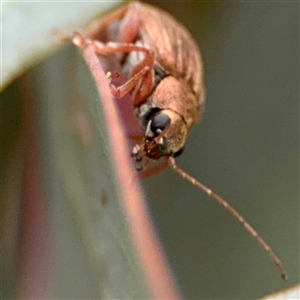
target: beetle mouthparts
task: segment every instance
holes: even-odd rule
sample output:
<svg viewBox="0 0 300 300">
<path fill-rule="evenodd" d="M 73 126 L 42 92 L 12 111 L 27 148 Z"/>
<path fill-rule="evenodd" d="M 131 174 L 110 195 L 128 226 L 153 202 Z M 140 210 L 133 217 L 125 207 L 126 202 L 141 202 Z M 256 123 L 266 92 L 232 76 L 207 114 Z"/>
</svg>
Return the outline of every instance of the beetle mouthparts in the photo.
<svg viewBox="0 0 300 300">
<path fill-rule="evenodd" d="M 141 171 L 144 169 L 145 161 L 145 156 L 143 151 L 144 145 L 143 143 L 142 145 L 136 144 L 132 149 L 130 156 L 134 159 L 135 164 L 135 168 L 137 171 Z"/>
</svg>

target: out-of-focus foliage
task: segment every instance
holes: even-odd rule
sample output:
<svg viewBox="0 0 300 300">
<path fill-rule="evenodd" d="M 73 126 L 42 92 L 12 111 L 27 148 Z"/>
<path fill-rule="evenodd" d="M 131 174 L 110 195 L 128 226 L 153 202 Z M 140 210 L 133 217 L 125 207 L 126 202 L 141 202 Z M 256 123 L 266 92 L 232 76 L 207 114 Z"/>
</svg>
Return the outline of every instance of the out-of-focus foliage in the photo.
<svg viewBox="0 0 300 300">
<path fill-rule="evenodd" d="M 34 1 L 30 2 L 26 1 L 5 1 L 1 3 L 2 10 L 1 14 L 2 32 L 2 43 L 1 47 L 2 53 L 2 70 L 1 89 L 31 66 L 36 64 L 42 60 L 48 54 L 49 54 L 61 46 L 56 32 L 69 33 L 84 26 L 92 19 L 121 2 L 121 1 L 108 2 L 106 1 L 100 3 L 96 2 L 72 1 L 73 2 L 61 1 Z"/>
</svg>

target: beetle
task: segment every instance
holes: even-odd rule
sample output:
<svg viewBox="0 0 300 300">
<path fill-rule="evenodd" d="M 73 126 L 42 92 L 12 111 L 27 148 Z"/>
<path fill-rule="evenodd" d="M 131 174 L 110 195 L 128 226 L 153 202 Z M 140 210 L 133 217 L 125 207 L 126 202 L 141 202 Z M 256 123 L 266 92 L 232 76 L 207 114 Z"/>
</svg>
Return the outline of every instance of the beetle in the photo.
<svg viewBox="0 0 300 300">
<path fill-rule="evenodd" d="M 88 45 L 101 57 L 111 58 L 107 75 L 113 95 L 119 99 L 130 93 L 133 103 L 133 111 L 139 120 L 143 135 L 139 136 L 131 135 L 132 138 L 142 138 L 142 143 L 136 144 L 133 148 L 131 154 L 136 163 L 136 170 L 141 171 L 151 162 L 164 158 L 162 165 L 152 169 L 149 175 L 169 165 L 176 172 L 217 202 L 244 226 L 245 230 L 252 236 L 269 256 L 279 271 L 282 278 L 286 280 L 286 274 L 278 257 L 256 231 L 228 202 L 177 166 L 174 158 L 182 153 L 187 136 L 191 130 L 199 121 L 204 108 L 205 96 L 202 59 L 198 46 L 186 28 L 166 12 L 150 5 L 138 2 L 131 2 L 102 19 L 91 24 L 84 33 L 75 32 L 71 38 L 74 44 L 82 48 Z M 125 81 L 119 85 L 114 84 L 121 75 L 125 75 Z"/>
<path fill-rule="evenodd" d="M 140 163 L 139 169 L 143 169 L 147 164 L 149 160 L 157 160 L 162 157 L 177 156 L 182 153 L 187 135 L 198 121 L 203 110 L 205 96 L 203 78 L 203 70 L 200 51 L 196 43 L 188 31 L 170 15 L 160 9 L 138 2 L 131 2 L 110 15 L 101 22 L 99 26 L 90 26 L 94 28 L 87 32 L 85 43 L 92 43 L 96 52 L 101 55 L 114 55 L 121 66 L 123 74 L 129 79 L 126 83 L 118 87 L 111 84 L 112 93 L 118 98 L 122 98 L 127 93 L 131 93 L 133 100 L 133 109 L 135 114 L 139 119 L 144 132 L 144 142 L 134 147 L 132 153 L 135 161 Z M 113 28 L 117 24 L 117 31 Z M 103 45 L 103 41 L 109 41 Z"/>
</svg>

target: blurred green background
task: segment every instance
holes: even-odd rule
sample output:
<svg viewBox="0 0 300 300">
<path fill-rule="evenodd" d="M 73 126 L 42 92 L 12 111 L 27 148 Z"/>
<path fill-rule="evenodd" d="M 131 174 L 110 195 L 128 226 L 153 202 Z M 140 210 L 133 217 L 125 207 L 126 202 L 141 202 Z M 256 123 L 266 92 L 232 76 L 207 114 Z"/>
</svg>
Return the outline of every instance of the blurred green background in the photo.
<svg viewBox="0 0 300 300">
<path fill-rule="evenodd" d="M 297 283 L 299 279 L 299 18 L 299 3 L 287 2 L 243 2 L 187 1 L 181 2 L 167 1 L 161 2 L 151 1 L 170 12 L 188 28 L 199 44 L 204 60 L 207 102 L 201 124 L 194 129 L 187 142 L 184 153 L 177 159 L 178 165 L 228 200 L 257 230 L 281 259 L 289 276 L 287 284 L 283 283 L 279 275 L 267 256 L 231 216 L 209 198 L 169 170 L 144 181 L 145 192 L 157 230 L 185 299 L 253 299 Z M 69 48 L 49 58 L 27 75 L 34 79 L 38 93 L 34 101 L 41 101 L 37 113 L 44 134 L 40 140 L 45 153 L 46 174 L 54 191 L 49 198 L 54 199 L 54 203 L 48 204 L 54 214 L 54 232 L 56 243 L 55 287 L 59 299 L 87 299 L 97 298 L 97 276 L 90 269 L 83 242 L 78 242 L 78 232 L 85 233 L 70 212 L 74 207 L 60 198 L 62 194 L 74 200 L 69 188 L 54 181 L 59 175 L 55 161 L 57 155 L 54 151 L 53 136 L 48 138 L 49 129 L 60 127 L 66 116 L 62 112 L 71 102 L 60 103 L 57 93 L 74 87 L 73 67 L 78 60 L 78 55 Z M 12 132 L 18 132 L 22 106 L 17 97 L 24 96 L 24 82 L 16 82 L 4 93 L 1 109 L 2 135 L 2 152 L 3 162 L 8 162 L 13 155 L 11 150 L 16 144 Z M 84 152 L 77 151 L 74 158 L 79 164 L 61 173 L 68 178 L 73 177 L 75 168 L 82 168 L 87 147 L 92 159 L 84 167 L 82 178 L 78 179 L 89 198 L 99 199 L 104 187 L 114 185 L 102 173 L 95 171 L 91 176 L 89 168 L 101 165 L 106 169 L 110 168 L 105 162 L 99 161 L 92 145 L 79 134 L 79 138 L 71 129 L 73 144 L 84 144 Z M 120 230 L 117 224 L 121 212 L 113 205 L 99 217 L 94 213 L 94 219 L 99 219 L 114 232 Z M 81 73 L 78 80 L 89 86 L 93 83 L 86 73 Z M 8 296 L 13 288 L 8 283 L 12 275 L 8 271 L 4 287 Z M 61 127 L 60 141 L 68 139 L 69 131 Z M 3 173 L 7 183 L 14 173 Z M 98 181 L 98 175 L 101 179 L 101 185 L 92 190 Z M 82 107 L 75 104 L 75 116 Z M 104 147 L 102 156 L 106 157 L 108 150 Z M 76 88 L 71 94 L 75 99 L 77 95 Z M 99 137 L 96 143 L 98 147 L 103 137 Z M 89 258 L 92 262 L 94 253 L 89 253 Z M 65 152 L 63 158 L 68 159 L 70 155 Z M 62 6 L 56 3 L 58 13 Z M 6 170 L 6 164 L 2 163 L 2 170 Z M 73 265 L 83 257 L 83 262 Z M 104 269 L 104 278 L 108 271 Z M 67 97 L 62 93 L 62 99 Z"/>
</svg>

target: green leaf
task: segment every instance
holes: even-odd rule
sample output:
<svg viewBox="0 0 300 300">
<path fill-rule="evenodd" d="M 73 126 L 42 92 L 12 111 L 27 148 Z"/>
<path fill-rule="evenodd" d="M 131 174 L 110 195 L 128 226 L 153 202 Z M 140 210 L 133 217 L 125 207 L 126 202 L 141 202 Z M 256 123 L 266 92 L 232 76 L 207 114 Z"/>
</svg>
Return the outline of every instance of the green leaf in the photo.
<svg viewBox="0 0 300 300">
<path fill-rule="evenodd" d="M 2 270 L 5 275 L 4 298 L 76 299 L 139 299 L 175 295 L 172 277 L 166 267 L 164 256 L 153 229 L 135 171 L 132 166 L 121 125 L 117 115 L 108 118 L 109 111 L 103 111 L 103 103 L 113 103 L 104 73 L 99 90 L 99 79 L 96 86 L 90 71 L 79 57 L 74 45 L 45 59 L 46 55 L 62 46 L 55 41 L 54 29 L 58 29 L 63 33 L 79 29 L 103 9 L 102 3 L 32 2 L 9 2 L 4 5 L 3 23 L 5 28 L 3 38 L 4 74 L 2 88 L 19 75 L 24 74 L 3 93 L 3 102 L 1 108 L 2 117 L 1 145 L 6 145 L 1 155 L 6 164 L 1 166 L 3 187 L 3 229 L 0 234 L 10 242 L 2 246 L 5 258 Z M 114 134 L 112 129 L 117 129 L 117 140 Z M 109 93 L 102 94 L 103 86 Z M 120 154 L 117 160 L 116 151 Z"/>
</svg>

